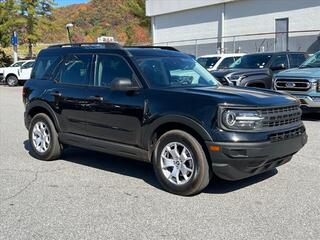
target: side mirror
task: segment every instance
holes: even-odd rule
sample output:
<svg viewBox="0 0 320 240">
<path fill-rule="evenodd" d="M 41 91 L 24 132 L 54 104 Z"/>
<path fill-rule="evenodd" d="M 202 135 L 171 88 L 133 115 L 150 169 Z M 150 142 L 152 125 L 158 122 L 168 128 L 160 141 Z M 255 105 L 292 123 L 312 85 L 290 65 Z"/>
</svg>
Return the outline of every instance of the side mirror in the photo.
<svg viewBox="0 0 320 240">
<path fill-rule="evenodd" d="M 274 65 L 276 66 L 271 66 L 270 69 L 274 71 L 279 70 L 285 70 L 286 68 L 284 64 L 282 63 L 283 64 Z"/>
<path fill-rule="evenodd" d="M 141 88 L 138 87 L 140 86 L 135 85 L 131 79 L 125 78 L 115 78 L 111 83 L 111 90 L 114 91 L 135 91 Z"/>
</svg>

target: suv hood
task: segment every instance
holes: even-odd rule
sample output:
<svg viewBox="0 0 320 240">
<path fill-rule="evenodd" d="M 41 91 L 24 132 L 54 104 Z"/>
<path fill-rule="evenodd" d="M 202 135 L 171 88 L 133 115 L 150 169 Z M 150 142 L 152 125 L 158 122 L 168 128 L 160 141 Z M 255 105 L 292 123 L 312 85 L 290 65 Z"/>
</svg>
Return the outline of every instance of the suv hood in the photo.
<svg viewBox="0 0 320 240">
<path fill-rule="evenodd" d="M 238 75 L 243 75 L 241 74 L 250 75 L 254 75 L 264 73 L 269 73 L 270 71 L 270 70 L 266 68 L 263 68 L 259 69 L 227 69 L 216 71 L 212 71 L 211 74 L 216 77 L 224 77 L 229 74 Z"/>
<path fill-rule="evenodd" d="M 294 68 L 292 69 L 286 70 L 279 73 L 274 76 L 276 77 L 298 77 L 315 78 L 320 78 L 320 68 Z"/>
<path fill-rule="evenodd" d="M 220 86 L 216 87 L 204 87 L 198 88 L 180 89 L 186 92 L 210 97 L 218 103 L 223 103 L 239 105 L 260 106 L 266 107 L 269 106 L 277 106 L 294 104 L 298 102 L 296 98 L 284 93 L 277 92 L 270 90 L 264 90 L 242 87 L 237 87 Z"/>
</svg>

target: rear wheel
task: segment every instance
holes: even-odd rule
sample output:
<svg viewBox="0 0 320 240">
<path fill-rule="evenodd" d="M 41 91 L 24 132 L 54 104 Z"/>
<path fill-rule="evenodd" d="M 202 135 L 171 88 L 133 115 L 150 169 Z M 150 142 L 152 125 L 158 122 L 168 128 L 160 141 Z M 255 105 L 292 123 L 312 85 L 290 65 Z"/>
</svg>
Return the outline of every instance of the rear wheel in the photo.
<svg viewBox="0 0 320 240">
<path fill-rule="evenodd" d="M 61 156 L 62 148 L 59 142 L 57 133 L 53 123 L 49 117 L 46 114 L 40 113 L 35 115 L 31 121 L 29 132 L 29 141 L 32 148 L 32 152 L 35 157 L 39 159 L 48 161 L 57 159 Z"/>
<path fill-rule="evenodd" d="M 172 130 L 161 136 L 156 145 L 153 162 L 156 176 L 164 189 L 170 192 L 181 195 L 193 195 L 198 193 L 206 187 L 210 181 L 211 176 L 210 171 L 206 157 L 202 147 L 196 139 L 188 133 L 180 130 Z"/>
<path fill-rule="evenodd" d="M 18 78 L 16 76 L 12 75 L 13 76 L 9 76 L 7 79 L 7 83 L 10 87 L 17 86 L 19 81 L 18 82 Z"/>
</svg>

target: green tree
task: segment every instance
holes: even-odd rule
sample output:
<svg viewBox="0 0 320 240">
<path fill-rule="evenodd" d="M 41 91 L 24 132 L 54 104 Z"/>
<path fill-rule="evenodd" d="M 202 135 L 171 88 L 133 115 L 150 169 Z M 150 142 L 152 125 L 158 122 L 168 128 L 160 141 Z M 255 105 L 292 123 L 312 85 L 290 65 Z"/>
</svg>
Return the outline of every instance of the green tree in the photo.
<svg viewBox="0 0 320 240">
<path fill-rule="evenodd" d="M 15 0 L 0 0 L 0 45 L 5 48 L 9 46 L 10 44 L 11 37 L 12 35 L 18 20 L 17 15 L 17 9 L 15 4 Z"/>
<path fill-rule="evenodd" d="M 146 16 L 145 4 L 145 0 L 126 0 L 121 6 L 123 10 L 130 13 L 139 19 L 139 24 L 144 27 L 150 27 L 150 18 Z"/>
<path fill-rule="evenodd" d="M 50 26 L 50 19 L 52 18 L 53 0 L 20 0 L 19 2 L 21 15 L 24 19 L 24 26 L 23 31 L 25 40 L 28 44 L 29 54 L 28 52 L 28 57 L 31 58 L 33 54 L 33 44 L 37 43 L 40 38 L 40 33 L 41 33 L 40 29 L 43 29 Z"/>
</svg>

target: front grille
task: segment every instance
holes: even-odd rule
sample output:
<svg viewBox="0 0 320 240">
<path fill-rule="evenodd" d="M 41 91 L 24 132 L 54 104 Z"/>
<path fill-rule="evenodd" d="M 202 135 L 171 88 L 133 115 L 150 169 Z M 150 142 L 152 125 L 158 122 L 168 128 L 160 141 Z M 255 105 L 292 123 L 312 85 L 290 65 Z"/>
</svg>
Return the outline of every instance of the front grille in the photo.
<svg viewBox="0 0 320 240">
<path fill-rule="evenodd" d="M 297 105 L 292 105 L 294 106 L 290 106 L 271 108 L 267 108 L 259 110 L 259 112 L 263 118 L 262 125 L 263 128 L 271 128 L 284 126 L 289 125 L 291 125 L 295 123 L 301 122 L 301 118 L 302 112 L 299 106 Z"/>
<path fill-rule="evenodd" d="M 311 83 L 306 79 L 276 79 L 275 82 L 275 87 L 277 90 L 294 91 L 306 91 L 310 89 L 311 87 Z"/>
<path fill-rule="evenodd" d="M 284 132 L 273 134 L 269 136 L 269 140 L 272 142 L 277 142 L 293 138 L 300 136 L 304 133 L 305 133 L 305 127 L 301 126 L 303 127 L 299 127 L 299 128 Z"/>
</svg>

